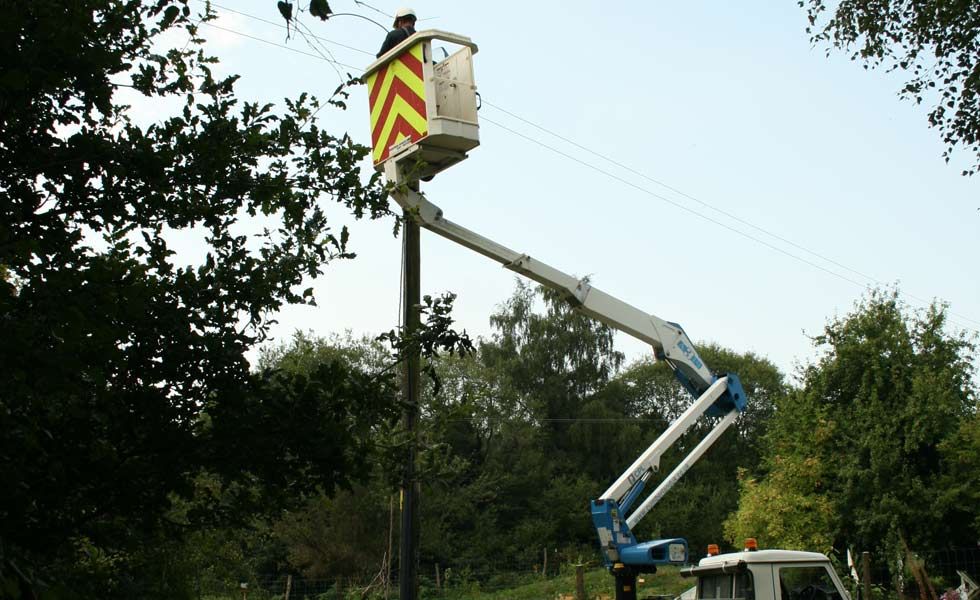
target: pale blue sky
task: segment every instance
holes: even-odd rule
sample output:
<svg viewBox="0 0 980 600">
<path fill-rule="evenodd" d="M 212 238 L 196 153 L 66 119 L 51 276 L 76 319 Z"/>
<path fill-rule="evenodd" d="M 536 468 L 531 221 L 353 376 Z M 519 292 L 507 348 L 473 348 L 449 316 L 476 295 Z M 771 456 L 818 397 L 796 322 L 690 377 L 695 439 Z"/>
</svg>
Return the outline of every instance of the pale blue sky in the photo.
<svg viewBox="0 0 980 600">
<path fill-rule="evenodd" d="M 814 257 L 530 127 L 490 106 L 499 106 L 692 196 L 882 282 L 899 282 L 903 291 L 919 297 L 948 299 L 960 325 L 979 330 L 980 179 L 960 177 L 961 165 L 945 165 L 938 133 L 926 127 L 926 109 L 896 98 L 901 78 L 871 70 L 809 45 L 803 12 L 794 2 L 754 1 L 731 2 L 415 2 L 422 28 L 438 28 L 470 36 L 481 48 L 475 59 L 477 85 L 486 102 L 481 113 L 481 144 L 467 160 L 425 186 L 426 195 L 454 221 L 576 275 L 591 275 L 595 286 L 663 318 L 681 323 L 693 338 L 764 355 L 786 371 L 815 355 L 806 335 L 818 333 L 828 317 L 849 311 L 862 288 L 702 219 L 648 193 L 587 168 L 490 123 L 489 119 L 582 159 L 631 182 L 863 284 L 869 280 Z M 275 335 L 285 339 L 297 327 L 322 335 L 347 329 L 372 335 L 391 328 L 397 321 L 400 245 L 386 222 L 353 224 L 352 240 L 358 259 L 333 265 L 315 283 L 319 307 L 293 307 L 281 313 Z M 243 75 L 238 87 L 244 97 L 278 100 L 307 91 L 326 97 L 338 85 L 338 77 L 328 63 L 220 30 L 204 29 L 226 70 Z M 422 293 L 457 292 L 456 318 L 472 334 L 487 335 L 489 313 L 512 292 L 515 275 L 484 258 L 424 231 Z M 325 23 L 303 16 L 315 34 L 374 54 L 384 34 L 366 21 L 341 17 Z M 356 89 L 347 112 L 322 111 L 321 125 L 369 143 L 366 91 Z M 218 9 L 223 27 L 311 52 L 300 37 L 284 42 L 285 30 Z M 217 4 L 279 22 L 274 0 L 223 0 Z M 364 68 L 374 57 L 326 44 L 339 62 Z M 332 9 L 388 20 L 349 0 L 332 0 Z M 644 345 L 620 334 L 618 345 L 632 359 L 648 351 Z M 398 6 L 379 0 L 371 4 L 391 14 Z"/>
</svg>

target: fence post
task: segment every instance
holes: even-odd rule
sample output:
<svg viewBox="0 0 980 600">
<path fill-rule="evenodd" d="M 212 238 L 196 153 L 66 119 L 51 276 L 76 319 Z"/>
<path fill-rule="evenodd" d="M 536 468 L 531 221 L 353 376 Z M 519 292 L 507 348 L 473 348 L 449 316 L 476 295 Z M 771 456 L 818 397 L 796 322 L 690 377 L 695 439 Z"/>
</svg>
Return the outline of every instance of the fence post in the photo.
<svg viewBox="0 0 980 600">
<path fill-rule="evenodd" d="M 576 600 L 587 600 L 584 582 L 584 565 L 578 564 L 576 567 Z"/>
<path fill-rule="evenodd" d="M 862 552 L 863 572 L 863 582 L 864 600 L 871 600 L 871 557 L 870 552 L 864 551 L 866 552 Z"/>
<path fill-rule="evenodd" d="M 284 595 L 284 600 L 289 600 L 291 590 L 292 580 L 292 575 L 288 573 L 287 577 Z"/>
<path fill-rule="evenodd" d="M 437 591 L 441 591 L 440 567 L 439 563 L 435 563 L 435 583 Z"/>
<path fill-rule="evenodd" d="M 389 596 L 392 567 L 393 534 L 394 520 L 394 506 L 393 502 L 394 496 L 392 493 L 389 497 L 389 522 L 388 531 L 387 550 L 385 564 L 384 599 L 388 600 Z"/>
<path fill-rule="evenodd" d="M 548 559 L 547 546 L 543 550 L 543 559 L 542 574 L 542 578 L 546 578 L 547 572 Z"/>
</svg>

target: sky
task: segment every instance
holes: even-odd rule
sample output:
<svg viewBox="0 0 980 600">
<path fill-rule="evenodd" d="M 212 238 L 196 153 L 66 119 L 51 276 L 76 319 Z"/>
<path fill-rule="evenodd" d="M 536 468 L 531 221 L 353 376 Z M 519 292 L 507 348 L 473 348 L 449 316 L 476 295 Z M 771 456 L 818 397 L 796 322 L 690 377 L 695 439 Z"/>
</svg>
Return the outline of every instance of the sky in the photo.
<svg viewBox="0 0 980 600">
<path fill-rule="evenodd" d="M 591 276 L 592 285 L 659 317 L 682 324 L 692 339 L 766 357 L 789 375 L 816 356 L 810 337 L 821 332 L 828 319 L 848 313 L 870 285 L 898 285 L 910 307 L 920 308 L 934 298 L 949 302 L 954 327 L 979 331 L 980 179 L 960 176 L 968 155 L 945 163 L 940 135 L 926 125 L 927 108 L 897 98 L 902 75 L 871 70 L 809 43 L 805 13 L 793 2 L 613 2 L 556 1 L 483 3 L 434 1 L 414 3 L 422 29 L 437 28 L 470 37 L 480 48 L 474 59 L 476 82 L 481 95 L 480 144 L 467 159 L 423 186 L 426 194 L 452 221 L 576 276 Z M 353 222 L 336 207 L 337 225 L 350 224 L 356 260 L 332 263 L 314 283 L 319 306 L 288 307 L 280 313 L 272 336 L 283 342 L 297 329 L 324 336 L 337 332 L 375 335 L 397 325 L 401 243 L 392 234 L 392 222 Z M 282 24 L 274 0 L 220 0 L 215 6 L 222 29 L 201 27 L 224 72 L 241 74 L 237 89 L 244 99 L 278 102 L 306 91 L 325 98 L 340 84 L 339 74 L 302 39 L 255 17 Z M 423 230 L 422 241 L 422 294 L 456 293 L 456 324 L 476 337 L 492 334 L 488 317 L 514 291 L 516 275 L 483 257 Z M 324 22 L 299 15 L 346 72 L 357 73 L 372 62 L 385 33 L 364 19 L 340 16 Z M 370 144 L 366 88 L 355 88 L 347 111 L 321 111 L 320 126 Z M 398 5 L 375 0 L 369 8 L 349 0 L 331 0 L 334 12 L 356 12 L 387 24 Z M 633 361 L 651 353 L 646 345 L 620 333 L 616 345 Z M 191 257 L 198 251 L 188 239 L 181 250 Z M 133 111 L 158 114 L 135 100 Z"/>
</svg>

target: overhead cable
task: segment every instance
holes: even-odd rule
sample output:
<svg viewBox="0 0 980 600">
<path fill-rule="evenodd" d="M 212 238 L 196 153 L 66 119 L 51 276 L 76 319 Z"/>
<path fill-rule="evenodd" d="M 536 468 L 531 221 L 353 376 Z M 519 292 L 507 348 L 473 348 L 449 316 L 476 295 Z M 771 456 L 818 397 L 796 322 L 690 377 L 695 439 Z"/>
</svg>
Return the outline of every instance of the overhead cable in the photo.
<svg viewBox="0 0 980 600">
<path fill-rule="evenodd" d="M 885 282 L 864 273 L 808 248 L 769 230 L 744 219 L 730 212 L 713 205 L 661 181 L 605 155 L 595 151 L 564 136 L 537 124 L 489 101 L 483 100 L 486 105 L 567 143 L 627 171 L 699 204 L 804 252 L 865 279 L 879 286 L 885 285 Z M 902 294 L 928 306 L 931 302 L 907 292 L 902 292 Z M 950 311 L 950 314 L 980 326 L 980 322 L 963 315 Z"/>
<path fill-rule="evenodd" d="M 632 182 L 622 177 L 486 117 L 482 115 L 481 120 L 604 175 L 763 246 L 863 289 L 884 285 L 882 281 L 757 225 L 651 177 L 637 170 L 535 123 L 484 99 L 486 105 L 612 164 L 721 214 L 790 246 L 866 280 L 862 282 L 833 270 L 696 210 L 684 204 Z M 212 27 L 347 68 L 357 70 L 361 68 L 329 59 L 323 56 L 304 52 L 285 45 L 209 23 L 204 23 Z M 904 291 L 900 294 L 925 306 L 930 306 L 932 302 Z M 980 321 L 950 310 L 947 314 L 977 325 Z M 282 25 L 232 9 L 222 8 L 242 15 L 282 27 Z M 980 330 L 958 322 L 965 329 L 979 334 Z M 371 56 L 370 52 L 349 46 L 345 47 Z M 329 43 L 337 43 L 319 37 Z M 222 9 L 218 4 L 211 5 Z"/>
</svg>

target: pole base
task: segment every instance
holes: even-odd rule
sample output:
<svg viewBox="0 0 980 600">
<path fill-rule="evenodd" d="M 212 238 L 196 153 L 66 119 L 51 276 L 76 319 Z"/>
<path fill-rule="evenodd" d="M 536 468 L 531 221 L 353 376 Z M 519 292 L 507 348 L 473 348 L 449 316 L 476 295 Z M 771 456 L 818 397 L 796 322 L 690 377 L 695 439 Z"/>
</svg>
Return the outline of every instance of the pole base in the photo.
<svg viewBox="0 0 980 600">
<path fill-rule="evenodd" d="M 637 574 L 630 569 L 626 568 L 613 573 L 615 580 L 615 600 L 637 600 L 637 595 L 636 584 Z"/>
</svg>

